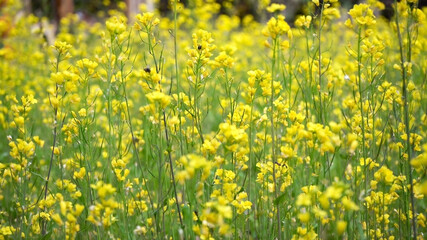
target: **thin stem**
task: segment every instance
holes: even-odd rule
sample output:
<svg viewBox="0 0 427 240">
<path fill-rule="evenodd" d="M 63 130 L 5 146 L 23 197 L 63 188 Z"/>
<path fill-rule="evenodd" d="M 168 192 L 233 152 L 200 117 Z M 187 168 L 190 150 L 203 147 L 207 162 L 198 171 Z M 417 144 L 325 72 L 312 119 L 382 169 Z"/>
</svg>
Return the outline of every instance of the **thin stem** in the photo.
<svg viewBox="0 0 427 240">
<path fill-rule="evenodd" d="M 322 85 L 321 80 L 322 76 L 321 67 L 321 53 L 322 55 L 321 48 L 321 37 L 322 23 L 322 19 L 324 4 L 322 1 L 321 5 L 319 21 L 318 36 L 318 55 L 319 53 L 318 60 L 318 68 L 319 88 L 319 110 L 320 120 L 324 125 L 324 120 L 322 102 Z"/>
<path fill-rule="evenodd" d="M 58 113 L 58 106 L 54 107 L 54 123 L 53 138 L 51 154 L 49 166 L 48 173 L 45 183 L 44 192 L 44 200 L 48 199 L 47 198 L 48 189 L 48 185 L 51 173 L 53 163 L 54 153 L 56 147 L 57 131 L 57 127 L 58 121 L 57 117 Z M 56 60 L 56 72 L 58 72 L 59 68 L 59 64 L 61 55 L 59 52 L 57 59 Z M 46 228 L 47 222 L 43 221 L 42 235 L 46 235 Z M 55 98 L 59 97 L 58 96 L 59 85 L 56 82 L 55 91 Z"/>
<path fill-rule="evenodd" d="M 184 227 L 181 215 L 181 212 L 178 199 L 176 187 L 176 183 L 173 168 L 173 163 L 171 155 L 171 149 L 168 132 L 166 121 L 166 117 L 164 109 L 163 112 L 163 120 L 165 129 L 165 133 L 166 141 L 168 146 L 167 153 L 168 151 L 168 156 L 170 168 L 172 181 L 174 192 L 175 200 L 181 227 L 182 228 Z"/>
<path fill-rule="evenodd" d="M 273 50 L 272 69 L 271 90 L 270 103 L 270 107 L 271 115 L 270 119 L 272 140 L 272 152 L 273 174 L 273 178 L 275 190 L 275 198 L 279 197 L 278 196 L 277 182 L 276 175 L 276 166 L 275 168 L 276 162 L 275 141 L 275 137 L 274 116 L 274 78 L 275 70 L 276 54 L 278 42 L 277 38 L 273 39 Z M 280 213 L 280 209 L 279 204 L 277 204 L 276 209 L 277 214 L 276 215 L 277 219 L 278 235 L 278 239 L 281 240 L 281 228 Z"/>
<path fill-rule="evenodd" d="M 365 142 L 366 141 L 365 132 L 365 127 L 363 103 L 363 96 L 362 81 L 361 77 L 362 77 L 361 67 L 362 63 L 361 64 L 362 59 L 361 50 L 361 32 L 362 30 L 359 26 L 358 32 L 357 59 L 358 75 L 357 80 L 358 78 L 359 101 L 360 105 L 359 104 L 361 119 L 362 143 L 362 154 L 364 161 L 364 168 L 365 182 L 364 187 L 365 195 L 367 192 L 368 185 L 367 178 L 367 174 L 366 157 L 367 159 Z M 367 206 L 365 203 L 365 221 L 367 226 L 369 226 L 369 223 Z M 366 231 L 367 238 L 369 238 L 369 230 Z"/>
<path fill-rule="evenodd" d="M 138 150 L 136 146 L 136 139 L 134 133 L 132 124 L 131 119 L 131 117 L 129 109 L 129 105 L 127 95 L 126 87 L 126 83 L 127 82 L 123 81 L 123 89 L 125 102 L 126 104 L 127 114 L 129 129 L 131 133 L 132 140 L 132 144 L 134 151 L 135 156 L 139 167 L 141 171 L 141 175 L 144 180 L 144 182 L 147 178 L 145 176 L 141 161 L 140 162 L 139 154 Z M 154 209 L 154 206 L 150 192 L 146 183 L 144 185 L 147 192 L 147 193 L 151 207 Z M 154 218 L 156 218 L 156 215 L 154 215 Z"/>
<path fill-rule="evenodd" d="M 413 184 L 412 167 L 410 163 L 411 157 L 410 131 L 409 124 L 409 109 L 408 104 L 407 81 L 407 76 L 405 66 L 405 58 L 403 52 L 403 43 L 401 34 L 400 30 L 398 10 L 397 9 L 397 4 L 396 0 L 395 1 L 395 11 L 396 15 L 395 19 L 399 44 L 400 56 L 401 62 L 402 84 L 402 97 L 404 101 L 404 117 L 406 137 L 407 162 L 407 165 L 410 184 L 410 197 L 411 201 L 412 221 L 412 227 L 413 239 L 416 239 L 417 237 L 416 219 L 415 204 L 413 188 Z M 408 32 L 408 41 L 410 41 L 410 34 Z M 408 57 L 410 57 L 410 50 L 408 50 Z M 410 42 L 408 43 L 410 46 Z M 409 29 L 406 30 L 409 31 Z"/>
<path fill-rule="evenodd" d="M 181 107 L 180 103 L 181 103 L 180 95 L 181 89 L 179 72 L 178 65 L 178 59 L 177 36 L 178 32 L 177 21 L 177 0 L 174 0 L 173 8 L 174 14 L 174 36 L 173 34 L 174 42 L 174 58 L 175 72 L 176 80 L 177 88 L 176 86 L 177 96 L 178 115 L 179 121 L 179 134 L 180 150 L 180 154 L 183 155 L 182 132 L 181 111 L 180 107 Z"/>
</svg>

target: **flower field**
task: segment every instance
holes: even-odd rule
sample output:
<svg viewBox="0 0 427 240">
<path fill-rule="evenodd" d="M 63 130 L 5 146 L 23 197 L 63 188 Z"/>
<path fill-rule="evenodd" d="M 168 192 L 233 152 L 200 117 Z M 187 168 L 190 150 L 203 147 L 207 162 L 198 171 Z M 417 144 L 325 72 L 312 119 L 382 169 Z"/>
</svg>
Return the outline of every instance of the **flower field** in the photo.
<svg viewBox="0 0 427 240">
<path fill-rule="evenodd" d="M 258 7 L 261 19 L 256 20 L 250 14 L 241 18 L 224 14 L 233 1 L 191 0 L 187 6 L 171 0 L 169 14 L 162 17 L 158 11 L 149 12 L 143 4 L 135 18 L 126 19 L 122 3 L 100 22 L 90 24 L 73 15 L 61 20 L 59 31 L 52 42 L 45 35 L 46 19 L 30 15 L 16 16 L 21 7 L 19 2 L 10 0 L 1 4 L 0 27 L 0 239 L 332 239 L 426 239 L 427 141 L 427 8 L 419 9 L 417 0 L 401 0 L 392 4 L 393 15 L 389 20 L 378 13 L 386 6 L 379 1 L 371 0 L 352 6 L 341 6 L 337 0 L 309 1 L 291 23 L 287 18 L 285 5 L 261 1 Z"/>
</svg>

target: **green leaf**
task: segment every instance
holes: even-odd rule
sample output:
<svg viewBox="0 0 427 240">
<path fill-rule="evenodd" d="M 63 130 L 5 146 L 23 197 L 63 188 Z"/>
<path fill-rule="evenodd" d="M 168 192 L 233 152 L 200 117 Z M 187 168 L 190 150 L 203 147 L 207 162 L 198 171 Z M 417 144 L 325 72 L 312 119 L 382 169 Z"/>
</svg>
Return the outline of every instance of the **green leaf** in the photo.
<svg viewBox="0 0 427 240">
<path fill-rule="evenodd" d="M 277 197 L 274 201 L 274 204 L 277 205 L 281 204 L 285 199 L 285 193 L 282 193 L 281 195 Z"/>
<path fill-rule="evenodd" d="M 42 237 L 38 239 L 43 240 L 51 239 L 51 234 L 52 236 L 53 231 L 51 231 L 49 232 Z"/>
<path fill-rule="evenodd" d="M 184 224 L 186 228 L 190 228 L 191 229 L 190 227 L 192 226 L 192 218 L 193 218 L 190 206 L 189 205 L 185 205 L 182 209 L 183 218 L 184 220 Z"/>
</svg>

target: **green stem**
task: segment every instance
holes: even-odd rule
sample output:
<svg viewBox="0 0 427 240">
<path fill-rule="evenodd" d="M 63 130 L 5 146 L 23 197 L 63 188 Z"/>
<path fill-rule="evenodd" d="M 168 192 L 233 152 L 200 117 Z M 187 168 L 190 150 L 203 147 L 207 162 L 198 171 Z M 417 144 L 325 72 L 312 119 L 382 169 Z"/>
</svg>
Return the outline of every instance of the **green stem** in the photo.
<svg viewBox="0 0 427 240">
<path fill-rule="evenodd" d="M 367 174 L 366 157 L 367 159 L 366 150 L 366 146 L 365 141 L 366 143 L 365 130 L 364 112 L 363 105 L 363 96 L 362 81 L 361 77 L 362 77 L 361 67 L 362 63 L 361 46 L 362 39 L 361 38 L 361 33 L 362 29 L 359 27 L 358 31 L 357 54 L 357 62 L 358 66 L 357 70 L 358 78 L 357 76 L 358 81 L 359 101 L 360 107 L 359 105 L 360 111 L 361 120 L 362 142 L 362 154 L 364 161 L 364 177 L 365 175 L 364 187 L 365 195 L 367 192 L 367 183 L 368 183 L 366 178 Z M 369 223 L 367 206 L 365 203 L 365 221 L 367 228 L 366 233 L 368 240 L 369 238 Z"/>
<path fill-rule="evenodd" d="M 407 80 L 407 75 L 405 67 L 405 58 L 403 52 L 403 48 L 404 48 L 401 34 L 400 30 L 398 10 L 397 9 L 397 4 L 396 0 L 395 1 L 395 9 L 396 17 L 395 19 L 399 44 L 400 56 L 401 63 L 402 83 L 402 97 L 404 101 L 404 117 L 406 137 L 407 163 L 407 168 L 410 185 L 410 196 L 412 216 L 412 235 L 414 240 L 417 238 L 416 218 L 415 205 L 414 195 L 413 188 L 413 184 L 412 167 L 410 163 L 411 157 L 410 131 L 409 124 L 409 110 L 408 103 Z M 408 50 L 408 61 L 410 61 L 410 55 L 411 57 L 410 51 L 411 39 L 409 31 L 409 26 L 407 26 L 408 33 L 407 37 L 409 49 Z"/>
<path fill-rule="evenodd" d="M 320 15 L 319 19 L 318 38 L 318 55 L 319 53 L 318 60 L 318 68 L 319 88 L 319 92 L 318 90 L 319 96 L 319 111 L 320 121 L 323 125 L 325 123 L 323 113 L 324 110 L 322 106 L 322 84 L 321 80 L 322 76 L 321 67 L 321 53 L 322 55 L 321 48 L 321 36 L 322 24 L 322 20 L 324 5 L 325 4 L 321 3 Z"/>
<path fill-rule="evenodd" d="M 182 220 L 180 207 L 178 199 L 176 187 L 176 183 L 173 168 L 173 163 L 171 155 L 171 151 L 172 151 L 170 144 L 168 132 L 167 128 L 165 111 L 163 109 L 163 120 L 164 124 L 166 141 L 168 146 L 167 153 L 168 151 L 169 165 L 170 165 L 171 177 L 174 191 L 174 195 L 177 209 L 180 222 L 181 228 L 184 228 L 183 222 Z"/>
<path fill-rule="evenodd" d="M 139 152 L 136 145 L 136 139 L 133 128 L 129 109 L 129 105 L 128 100 L 126 88 L 126 81 L 123 81 L 123 89 L 124 97 L 126 105 L 126 110 L 128 122 L 129 129 L 131 133 L 132 140 L 132 144 L 136 160 L 140 169 L 141 175 L 145 182 L 147 179 L 145 176 L 144 170 L 141 162 L 139 156 Z M 147 184 L 144 184 L 149 200 L 151 207 L 151 209 L 154 209 L 154 207 L 151 195 L 149 190 Z M 154 218 L 156 218 L 156 215 L 154 215 Z"/>
<path fill-rule="evenodd" d="M 182 157 L 183 153 L 183 148 L 182 131 L 181 112 L 182 114 L 181 107 L 181 102 L 180 95 L 181 89 L 179 72 L 178 65 L 178 58 L 177 37 L 178 33 L 177 20 L 177 0 L 175 0 L 173 5 L 174 17 L 174 58 L 175 72 L 176 80 L 177 88 L 176 86 L 177 96 L 178 115 L 179 121 L 179 130 L 180 154 Z"/>
<path fill-rule="evenodd" d="M 44 193 L 44 200 L 46 200 L 48 191 L 48 185 L 51 173 L 53 163 L 55 147 L 56 147 L 57 131 L 58 119 L 58 106 L 54 107 L 54 123 L 53 138 L 51 154 L 48 172 L 47 177 L 45 182 Z M 56 61 L 56 74 L 59 70 L 59 65 L 61 54 L 59 53 L 57 58 Z M 43 221 L 42 226 L 42 235 L 45 236 L 46 234 L 46 228 L 47 222 Z M 55 96 L 56 100 L 54 101 L 57 101 L 59 87 L 57 83 L 56 85 L 55 90 Z"/>
<path fill-rule="evenodd" d="M 276 175 L 276 162 L 275 141 L 275 137 L 274 116 L 274 76 L 275 72 L 276 56 L 278 41 L 277 37 L 273 39 L 273 49 L 272 70 L 271 88 L 270 105 L 270 109 L 271 113 L 270 122 L 271 126 L 272 148 L 272 154 L 273 172 L 274 190 L 275 198 L 279 197 L 278 196 L 278 189 Z M 276 205 L 276 210 L 278 239 L 281 240 L 281 230 L 280 209 L 279 204 Z"/>
</svg>

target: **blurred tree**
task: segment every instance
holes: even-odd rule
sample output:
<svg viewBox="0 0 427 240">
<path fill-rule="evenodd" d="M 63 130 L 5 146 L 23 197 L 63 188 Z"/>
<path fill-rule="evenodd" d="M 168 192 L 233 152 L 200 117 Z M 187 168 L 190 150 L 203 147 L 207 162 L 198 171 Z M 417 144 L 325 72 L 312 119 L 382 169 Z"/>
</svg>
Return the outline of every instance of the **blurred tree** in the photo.
<svg viewBox="0 0 427 240">
<path fill-rule="evenodd" d="M 55 16 L 57 23 L 59 23 L 60 19 L 70 14 L 74 13 L 74 1 L 72 0 L 54 0 L 53 2 L 54 6 L 54 10 Z"/>
</svg>

